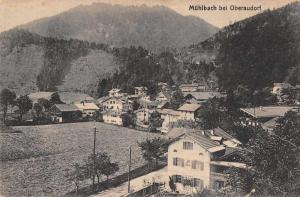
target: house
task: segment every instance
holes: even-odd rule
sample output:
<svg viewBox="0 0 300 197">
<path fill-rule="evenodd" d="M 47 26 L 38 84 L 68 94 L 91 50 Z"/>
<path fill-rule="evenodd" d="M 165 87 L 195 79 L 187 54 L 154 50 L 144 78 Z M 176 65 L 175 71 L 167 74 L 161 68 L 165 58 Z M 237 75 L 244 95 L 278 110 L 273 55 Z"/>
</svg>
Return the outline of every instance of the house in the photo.
<svg viewBox="0 0 300 197">
<path fill-rule="evenodd" d="M 292 88 L 291 84 L 287 83 L 275 83 L 273 84 L 272 93 L 279 96 L 281 95 L 283 90 L 285 89 Z"/>
<path fill-rule="evenodd" d="M 261 107 L 245 108 L 241 108 L 240 110 L 244 113 L 246 120 L 244 123 L 245 124 L 254 124 L 259 123 L 257 124 L 262 124 L 276 117 L 280 117 L 284 116 L 287 112 L 292 110 L 296 110 L 298 108 L 295 106 L 259 106 Z"/>
<path fill-rule="evenodd" d="M 109 93 L 109 97 L 121 97 L 125 96 L 125 92 L 124 94 L 121 89 L 115 88 L 114 88 L 110 90 Z"/>
<path fill-rule="evenodd" d="M 148 88 L 146 87 L 136 87 L 134 88 L 135 90 L 135 95 L 144 96 L 148 95 L 147 94 L 147 92 Z"/>
<path fill-rule="evenodd" d="M 180 112 L 180 118 L 183 120 L 188 120 L 195 121 L 195 116 L 196 112 L 200 109 L 201 105 L 197 104 L 193 104 L 187 103 L 184 104 L 179 108 L 176 110 Z"/>
<path fill-rule="evenodd" d="M 213 97 L 220 98 L 224 96 L 224 95 L 219 92 L 209 91 L 205 91 L 203 92 L 183 92 L 184 98 L 185 98 L 187 102 L 192 103 L 197 103 L 199 104 L 204 102 L 211 98 L 215 98 Z"/>
<path fill-rule="evenodd" d="M 279 117 L 274 117 L 276 118 L 273 118 L 266 122 L 262 123 L 262 125 L 261 125 L 263 129 L 267 131 L 272 132 L 274 128 L 275 128 L 277 124 L 277 119 L 278 121 Z"/>
<path fill-rule="evenodd" d="M 162 90 L 163 89 L 168 88 L 168 84 L 163 82 L 159 82 L 158 84 L 158 88 Z"/>
<path fill-rule="evenodd" d="M 198 91 L 198 84 L 194 83 L 192 84 L 181 84 L 179 87 L 182 92 L 194 92 Z"/>
<path fill-rule="evenodd" d="M 73 122 L 81 118 L 81 112 L 79 108 L 78 108 L 73 104 L 54 104 L 49 110 L 49 112 L 51 116 L 52 121 L 55 122 L 61 123 L 64 122 Z"/>
<path fill-rule="evenodd" d="M 123 125 L 123 121 L 122 114 L 124 114 L 123 112 L 117 111 L 105 111 L 107 112 L 102 112 L 102 114 L 103 122 L 111 124 L 113 124 L 121 126 Z"/>
<path fill-rule="evenodd" d="M 158 102 L 156 101 L 152 101 L 142 98 L 141 98 L 137 100 L 137 102 L 140 106 L 142 108 L 154 109 L 157 108 Z"/>
<path fill-rule="evenodd" d="M 205 188 L 217 190 L 223 187 L 226 182 L 226 177 L 225 170 L 233 167 L 242 169 L 247 168 L 245 164 L 237 162 L 232 155 L 238 155 L 238 149 L 229 147 L 215 141 L 204 135 L 200 132 L 189 132 L 179 137 L 170 144 L 168 148 L 168 176 L 171 177 L 176 185 L 176 189 L 179 194 L 191 195 L 191 194 L 200 192 Z"/>
<path fill-rule="evenodd" d="M 46 92 L 40 91 L 42 92 L 38 92 L 30 93 L 28 96 L 33 103 L 33 104 L 38 102 L 39 99 L 45 99 L 49 101 L 51 98 L 56 92 Z"/>
<path fill-rule="evenodd" d="M 181 119 L 180 118 L 181 113 L 178 111 L 171 109 L 164 109 L 160 110 L 156 110 L 161 114 L 161 117 L 163 120 L 161 131 L 161 132 L 166 133 L 167 133 L 174 127 L 174 123 Z"/>
<path fill-rule="evenodd" d="M 122 97 L 109 97 L 109 98 L 102 100 L 101 101 L 99 104 L 101 107 L 103 111 L 114 111 L 123 112 L 132 111 L 133 109 L 133 105 L 132 101 Z"/>
<path fill-rule="evenodd" d="M 171 93 L 169 91 L 165 90 L 166 91 L 160 91 L 157 96 L 155 100 L 159 102 L 166 101 L 168 101 L 169 102 L 171 98 Z"/>
<path fill-rule="evenodd" d="M 84 102 L 84 101 L 80 103 L 76 103 L 75 106 L 82 112 L 82 116 L 84 117 L 89 116 L 91 117 L 92 116 L 98 111 L 99 111 L 99 107 L 96 104 L 92 103 Z"/>
<path fill-rule="evenodd" d="M 195 92 L 204 91 L 208 89 L 206 85 L 205 84 L 193 83 L 191 84 L 181 84 L 179 87 L 182 92 Z"/>
<path fill-rule="evenodd" d="M 137 126 L 139 126 L 144 127 L 144 128 L 149 126 L 149 119 L 151 115 L 154 111 L 147 108 L 143 108 L 139 109 L 134 112 L 136 115 L 136 122 Z"/>
</svg>

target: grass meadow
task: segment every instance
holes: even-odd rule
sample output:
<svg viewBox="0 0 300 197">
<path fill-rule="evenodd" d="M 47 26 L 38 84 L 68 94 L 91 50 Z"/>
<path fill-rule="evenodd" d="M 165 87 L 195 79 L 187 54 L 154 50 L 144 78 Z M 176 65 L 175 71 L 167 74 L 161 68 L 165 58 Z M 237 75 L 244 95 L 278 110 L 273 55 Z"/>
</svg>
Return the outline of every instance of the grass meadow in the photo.
<svg viewBox="0 0 300 197">
<path fill-rule="evenodd" d="M 127 171 L 128 157 L 128 148 L 132 144 L 132 169 L 137 168 L 145 163 L 137 143 L 149 138 L 160 136 L 159 134 L 148 133 L 117 126 L 102 123 L 86 122 L 82 123 L 58 124 L 54 125 L 28 126 L 13 127 L 15 130 L 22 131 L 22 133 L 0 133 L 0 155 L 1 159 L 0 170 L 0 196 L 60 196 L 75 189 L 70 181 L 67 181 L 66 175 L 66 171 L 71 168 L 74 163 L 83 163 L 92 152 L 93 144 L 93 128 L 96 127 L 98 131 L 97 135 L 96 152 L 104 151 L 111 155 L 112 160 L 119 163 L 120 170 L 116 175 L 121 174 Z M 89 184 L 87 180 L 83 185 Z"/>
</svg>

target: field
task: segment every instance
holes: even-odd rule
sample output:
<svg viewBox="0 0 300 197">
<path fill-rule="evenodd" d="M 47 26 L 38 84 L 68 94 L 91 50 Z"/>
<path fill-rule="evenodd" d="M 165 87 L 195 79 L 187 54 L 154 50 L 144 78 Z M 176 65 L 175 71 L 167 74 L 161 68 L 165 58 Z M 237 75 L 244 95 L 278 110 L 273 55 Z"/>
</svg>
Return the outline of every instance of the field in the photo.
<svg viewBox="0 0 300 197">
<path fill-rule="evenodd" d="M 100 123 L 87 122 L 85 123 L 76 123 L 53 125 L 14 127 L 15 130 L 23 131 L 21 133 L 0 133 L 0 154 L 1 158 L 0 175 L 0 196 L 24 196 L 28 194 L 31 196 L 60 196 L 74 189 L 74 186 L 69 182 L 65 176 L 67 170 L 76 162 L 83 163 L 92 152 L 93 144 L 93 128 L 96 127 L 98 131 L 97 135 L 96 152 L 105 151 L 109 153 L 114 161 L 119 162 L 120 170 L 117 175 L 127 171 L 128 153 L 128 147 L 132 144 L 132 160 L 133 168 L 139 167 L 145 163 L 142 157 L 137 143 L 146 139 L 158 136 L 158 134 L 148 133 L 111 125 Z"/>
</svg>

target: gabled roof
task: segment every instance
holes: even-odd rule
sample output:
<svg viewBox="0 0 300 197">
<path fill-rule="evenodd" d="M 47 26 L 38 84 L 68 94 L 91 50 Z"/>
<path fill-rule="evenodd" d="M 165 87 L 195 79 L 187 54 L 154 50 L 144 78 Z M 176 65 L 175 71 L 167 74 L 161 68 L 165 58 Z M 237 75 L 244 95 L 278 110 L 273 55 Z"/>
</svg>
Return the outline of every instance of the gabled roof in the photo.
<svg viewBox="0 0 300 197">
<path fill-rule="evenodd" d="M 164 109 L 160 110 L 156 110 L 161 114 L 165 114 L 177 116 L 180 116 L 180 112 L 172 109 Z"/>
<path fill-rule="evenodd" d="M 197 110 L 201 107 L 201 105 L 192 103 L 186 103 L 182 105 L 178 110 L 179 111 L 184 111 L 195 112 Z"/>
<path fill-rule="evenodd" d="M 218 127 L 214 129 L 213 130 L 214 135 L 216 135 L 228 140 L 231 139 L 236 139 L 234 137 L 229 134 L 219 127 Z"/>
<path fill-rule="evenodd" d="M 282 87 L 291 87 L 291 84 L 287 83 L 274 83 L 273 86 Z"/>
<path fill-rule="evenodd" d="M 97 101 L 99 104 L 104 102 L 110 98 L 112 97 L 106 96 L 103 97 L 99 97 L 101 98 L 97 99 Z"/>
<path fill-rule="evenodd" d="M 31 93 L 27 96 L 32 100 L 34 100 L 43 99 L 41 98 L 49 100 L 51 97 L 55 92 L 41 92 L 43 91 L 39 92 Z"/>
<path fill-rule="evenodd" d="M 164 101 L 160 102 L 157 106 L 157 109 L 162 109 L 164 107 L 168 104 L 168 101 Z"/>
<path fill-rule="evenodd" d="M 296 108 L 295 106 L 262 106 L 264 107 L 246 108 L 241 108 L 240 110 L 255 118 L 270 118 L 284 116 L 285 113 L 292 110 Z"/>
<path fill-rule="evenodd" d="M 82 110 L 99 110 L 99 108 L 96 104 L 92 103 L 78 103 L 74 105 L 77 105 L 75 106 Z"/>
<path fill-rule="evenodd" d="M 74 104 L 57 104 L 53 105 L 60 111 L 62 112 L 66 112 L 79 111 L 79 107 L 78 109 Z"/>
<path fill-rule="evenodd" d="M 200 132 L 188 132 L 190 133 L 186 133 L 184 136 L 194 141 L 199 145 L 205 149 L 211 152 L 215 152 L 220 150 L 224 150 L 225 148 L 225 147 L 214 141 L 205 136 Z"/>
<path fill-rule="evenodd" d="M 176 139 L 186 134 L 187 133 L 192 132 L 196 132 L 196 130 L 195 129 L 183 128 L 173 128 L 165 135 L 168 137 L 172 139 Z"/>
<path fill-rule="evenodd" d="M 185 92 L 183 93 L 184 97 L 187 97 L 189 95 L 198 100 L 207 100 L 211 98 L 216 97 L 218 98 L 224 96 L 219 92 L 205 91 L 207 92 Z"/>
<path fill-rule="evenodd" d="M 122 89 L 114 88 L 108 91 L 111 93 L 114 93 L 122 91 L 120 90 Z"/>
<path fill-rule="evenodd" d="M 143 90 L 144 91 L 149 89 L 146 87 L 135 87 L 135 89 L 139 90 Z"/>
<path fill-rule="evenodd" d="M 268 129 L 272 129 L 276 126 L 277 122 L 276 122 L 279 118 L 280 117 L 277 117 L 273 118 L 270 120 L 266 122 L 261 125 L 263 129 L 268 130 Z"/>
</svg>

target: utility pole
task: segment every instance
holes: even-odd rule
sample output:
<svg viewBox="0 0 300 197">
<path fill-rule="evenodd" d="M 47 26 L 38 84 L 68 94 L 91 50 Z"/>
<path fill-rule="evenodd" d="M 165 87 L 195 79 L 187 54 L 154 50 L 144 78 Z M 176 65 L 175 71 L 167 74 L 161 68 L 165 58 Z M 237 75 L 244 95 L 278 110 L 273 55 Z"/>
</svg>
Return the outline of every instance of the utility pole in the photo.
<svg viewBox="0 0 300 197">
<path fill-rule="evenodd" d="M 95 181 L 96 167 L 96 159 L 95 161 L 96 157 L 95 159 L 96 155 L 96 149 L 95 151 L 96 147 L 96 135 L 97 131 L 95 126 L 94 131 L 94 136 L 93 151 L 93 188 L 96 188 L 94 187 L 95 185 Z"/>
<path fill-rule="evenodd" d="M 128 174 L 128 193 L 130 193 L 130 182 L 131 176 L 130 178 L 131 172 L 131 151 L 132 153 L 131 149 L 131 145 L 130 144 L 129 151 L 129 159 Z"/>
</svg>

